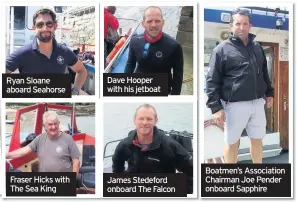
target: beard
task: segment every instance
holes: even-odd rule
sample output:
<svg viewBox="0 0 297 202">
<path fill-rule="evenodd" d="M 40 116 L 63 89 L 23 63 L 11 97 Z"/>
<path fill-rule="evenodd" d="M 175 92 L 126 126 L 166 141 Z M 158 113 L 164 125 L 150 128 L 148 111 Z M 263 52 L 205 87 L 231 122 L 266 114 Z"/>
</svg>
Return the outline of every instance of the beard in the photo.
<svg viewBox="0 0 297 202">
<path fill-rule="evenodd" d="M 54 34 L 52 32 L 48 32 L 51 34 L 44 36 L 42 36 L 42 33 L 38 33 L 36 36 L 39 40 L 40 41 L 44 43 L 46 43 L 53 39 L 54 38 Z"/>
</svg>

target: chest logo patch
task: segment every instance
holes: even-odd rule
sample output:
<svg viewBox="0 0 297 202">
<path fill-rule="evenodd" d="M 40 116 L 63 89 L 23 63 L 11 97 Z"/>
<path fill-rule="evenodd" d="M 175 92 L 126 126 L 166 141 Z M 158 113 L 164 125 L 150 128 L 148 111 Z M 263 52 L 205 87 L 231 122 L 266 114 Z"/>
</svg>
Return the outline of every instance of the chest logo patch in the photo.
<svg viewBox="0 0 297 202">
<path fill-rule="evenodd" d="M 57 60 L 58 64 L 63 65 L 64 63 L 64 59 L 60 54 L 57 58 Z"/>
<path fill-rule="evenodd" d="M 155 158 L 149 157 L 147 158 L 150 160 L 160 162 L 160 160 Z"/>
<path fill-rule="evenodd" d="M 57 153 L 61 153 L 62 151 L 62 149 L 59 145 L 58 147 L 57 145 L 56 150 Z"/>
<path fill-rule="evenodd" d="M 157 58 L 161 58 L 163 55 L 164 54 L 160 51 L 158 51 L 157 50 L 156 55 Z"/>
</svg>

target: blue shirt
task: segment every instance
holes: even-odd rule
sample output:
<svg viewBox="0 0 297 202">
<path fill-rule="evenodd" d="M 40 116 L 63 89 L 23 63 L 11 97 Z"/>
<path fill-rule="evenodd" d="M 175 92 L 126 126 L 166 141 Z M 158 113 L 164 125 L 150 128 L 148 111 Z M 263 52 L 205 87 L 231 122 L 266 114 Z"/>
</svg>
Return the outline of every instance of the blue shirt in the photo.
<svg viewBox="0 0 297 202">
<path fill-rule="evenodd" d="M 32 43 L 25 45 L 12 53 L 6 59 L 6 68 L 12 72 L 18 69 L 20 73 L 35 74 L 64 74 L 67 66 L 72 66 L 77 63 L 78 60 L 76 55 L 67 46 L 57 43 L 55 39 L 53 39 L 53 47 L 51 56 L 49 58 L 40 52 L 37 42 L 36 36 Z"/>
</svg>

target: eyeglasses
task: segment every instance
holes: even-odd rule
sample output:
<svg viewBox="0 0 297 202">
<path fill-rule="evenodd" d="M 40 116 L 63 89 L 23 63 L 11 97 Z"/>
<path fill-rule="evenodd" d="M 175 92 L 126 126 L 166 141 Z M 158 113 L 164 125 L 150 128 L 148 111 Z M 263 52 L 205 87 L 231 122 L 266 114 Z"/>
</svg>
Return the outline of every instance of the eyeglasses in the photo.
<svg viewBox="0 0 297 202">
<path fill-rule="evenodd" d="M 150 46 L 150 43 L 146 43 L 144 46 L 143 57 L 146 58 L 148 56 L 149 50 L 148 50 Z"/>
<path fill-rule="evenodd" d="M 49 21 L 45 22 L 40 22 L 36 23 L 36 25 L 35 26 L 39 29 L 41 29 L 45 26 L 49 27 L 47 28 L 52 28 L 54 26 L 54 22 L 52 21 Z"/>
</svg>

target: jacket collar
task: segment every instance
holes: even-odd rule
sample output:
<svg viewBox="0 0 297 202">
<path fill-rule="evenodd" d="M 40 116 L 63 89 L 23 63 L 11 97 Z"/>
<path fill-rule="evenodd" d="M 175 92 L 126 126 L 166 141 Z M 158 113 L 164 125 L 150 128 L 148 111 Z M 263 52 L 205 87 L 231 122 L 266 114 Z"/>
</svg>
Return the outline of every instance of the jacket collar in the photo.
<svg viewBox="0 0 297 202">
<path fill-rule="evenodd" d="M 238 37 L 233 35 L 233 34 L 231 31 L 229 34 L 229 40 L 232 42 L 239 43 L 243 44 L 242 40 Z M 248 44 L 250 43 L 255 39 L 256 35 L 249 33 L 248 36 Z"/>
<path fill-rule="evenodd" d="M 160 147 L 161 144 L 163 139 L 162 134 L 162 133 L 165 134 L 155 126 L 154 129 L 153 136 L 153 140 L 151 144 L 149 144 L 147 148 L 142 148 L 142 151 L 145 151 L 154 150 Z M 140 147 L 140 144 L 137 138 L 137 134 L 136 130 L 134 130 L 130 132 L 128 136 L 129 136 L 130 140 L 134 146 Z"/>
</svg>

